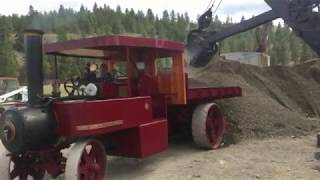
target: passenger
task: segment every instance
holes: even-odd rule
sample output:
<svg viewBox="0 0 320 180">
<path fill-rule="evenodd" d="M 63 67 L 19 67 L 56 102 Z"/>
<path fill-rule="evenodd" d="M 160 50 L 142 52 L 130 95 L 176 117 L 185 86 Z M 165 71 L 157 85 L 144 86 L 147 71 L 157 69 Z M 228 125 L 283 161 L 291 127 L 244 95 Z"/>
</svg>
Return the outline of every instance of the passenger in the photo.
<svg viewBox="0 0 320 180">
<path fill-rule="evenodd" d="M 106 78 L 108 76 L 108 72 L 107 69 L 106 64 L 102 63 L 100 66 L 100 68 L 97 74 L 97 77 L 100 78 Z"/>
<path fill-rule="evenodd" d="M 84 69 L 83 76 L 83 78 L 88 79 L 88 77 L 90 70 L 90 63 L 87 63 Z"/>
</svg>

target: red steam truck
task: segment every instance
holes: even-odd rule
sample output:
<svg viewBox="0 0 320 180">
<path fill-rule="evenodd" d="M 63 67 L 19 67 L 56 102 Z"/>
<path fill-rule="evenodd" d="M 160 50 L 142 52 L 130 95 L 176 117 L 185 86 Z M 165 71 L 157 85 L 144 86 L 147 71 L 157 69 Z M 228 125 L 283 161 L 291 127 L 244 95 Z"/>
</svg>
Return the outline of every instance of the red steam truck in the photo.
<svg viewBox="0 0 320 180">
<path fill-rule="evenodd" d="M 218 99 L 242 96 L 240 87 L 200 88 L 195 89 L 188 86 L 188 76 L 185 69 L 184 48 L 183 44 L 171 41 L 138 37 L 110 36 L 96 37 L 49 44 L 42 46 L 42 32 L 37 30 L 26 30 L 25 35 L 25 45 L 28 86 L 28 104 L 6 110 L 1 118 L 0 124 L 1 140 L 7 152 L 2 154 L 0 165 L 0 179 L 26 179 L 30 177 L 38 180 L 43 179 L 45 174 L 49 174 L 53 179 L 64 173 L 67 180 L 100 180 L 107 179 L 106 154 L 136 158 L 144 158 L 165 150 L 168 146 L 168 134 L 186 130 L 192 131 L 194 141 L 200 147 L 210 149 L 218 148 L 222 141 L 225 124 L 224 114 L 213 101 Z M 64 82 L 65 91 L 69 93 L 67 97 L 61 97 L 56 93 L 50 97 L 43 97 L 43 82 L 42 67 L 43 51 L 46 55 L 55 57 L 60 56 L 77 57 L 79 61 L 91 59 L 101 59 L 101 65 L 94 63 L 89 63 L 84 67 L 85 71 L 83 77 L 73 77 Z M 64 158 L 62 150 L 70 148 L 69 156 Z"/>
</svg>

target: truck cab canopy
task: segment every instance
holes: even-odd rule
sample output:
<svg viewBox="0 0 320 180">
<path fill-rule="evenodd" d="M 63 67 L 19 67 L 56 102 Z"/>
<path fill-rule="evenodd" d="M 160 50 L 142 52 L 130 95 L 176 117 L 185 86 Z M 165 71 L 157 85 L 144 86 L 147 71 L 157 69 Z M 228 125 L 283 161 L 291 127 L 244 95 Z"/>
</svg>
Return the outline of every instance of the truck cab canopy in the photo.
<svg viewBox="0 0 320 180">
<path fill-rule="evenodd" d="M 72 56 L 93 58 L 104 59 L 109 59 L 115 56 L 120 56 L 125 53 L 126 48 L 130 48 L 136 51 L 157 50 L 158 55 L 162 57 L 169 56 L 170 53 L 175 52 L 184 52 L 184 44 L 167 40 L 146 38 L 142 37 L 115 36 L 100 36 L 102 37 L 97 37 L 81 39 L 55 43 L 51 44 L 47 44 L 44 49 L 46 54 L 53 55 Z"/>
</svg>

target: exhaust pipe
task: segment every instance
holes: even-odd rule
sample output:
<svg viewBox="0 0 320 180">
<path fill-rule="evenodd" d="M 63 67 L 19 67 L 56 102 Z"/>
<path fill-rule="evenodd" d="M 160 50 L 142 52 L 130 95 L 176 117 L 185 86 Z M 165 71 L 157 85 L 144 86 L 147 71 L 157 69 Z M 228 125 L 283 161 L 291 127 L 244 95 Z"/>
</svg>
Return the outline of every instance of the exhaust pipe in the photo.
<svg viewBox="0 0 320 180">
<path fill-rule="evenodd" d="M 41 103 L 41 98 L 39 98 L 43 96 L 43 55 L 42 40 L 44 32 L 40 30 L 30 29 L 28 29 L 24 31 L 24 44 L 25 48 L 26 64 L 27 81 L 28 87 L 28 102 L 31 106 L 38 105 Z"/>
</svg>

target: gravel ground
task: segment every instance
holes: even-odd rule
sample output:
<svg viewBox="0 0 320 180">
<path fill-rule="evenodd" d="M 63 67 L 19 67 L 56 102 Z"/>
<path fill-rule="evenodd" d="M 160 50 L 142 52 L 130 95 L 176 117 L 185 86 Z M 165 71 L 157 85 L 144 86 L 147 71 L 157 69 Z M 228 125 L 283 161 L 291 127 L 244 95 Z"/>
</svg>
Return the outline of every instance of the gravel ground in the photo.
<svg viewBox="0 0 320 180">
<path fill-rule="evenodd" d="M 108 164 L 109 166 L 108 172 L 110 180 L 194 180 L 198 179 L 205 180 L 249 180 L 253 179 L 280 180 L 293 180 L 297 179 L 310 180 L 315 180 L 320 179 L 319 166 L 320 168 L 320 161 L 315 159 L 315 153 L 320 152 L 315 146 L 316 142 L 315 135 L 298 138 L 276 138 L 261 140 L 249 140 L 214 151 L 202 151 L 193 147 L 192 141 L 183 141 L 171 143 L 169 150 L 155 156 L 142 160 L 138 160 L 122 158 L 109 158 Z"/>
<path fill-rule="evenodd" d="M 107 171 L 109 180 L 203 180 L 254 180 L 258 179 L 273 180 L 318 180 L 320 177 L 320 160 L 320 149 L 316 147 L 316 135 L 310 135 L 297 138 L 289 137 L 282 137 L 259 140 L 245 140 L 240 143 L 226 147 L 213 151 L 205 151 L 195 148 L 191 139 L 177 140 L 171 142 L 168 150 L 154 156 L 141 160 L 118 157 L 108 157 L 108 167 Z M 63 175 L 57 180 L 64 180 Z M 2 152 L 4 147 L 1 147 Z"/>
</svg>

